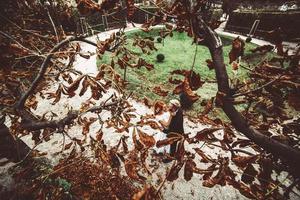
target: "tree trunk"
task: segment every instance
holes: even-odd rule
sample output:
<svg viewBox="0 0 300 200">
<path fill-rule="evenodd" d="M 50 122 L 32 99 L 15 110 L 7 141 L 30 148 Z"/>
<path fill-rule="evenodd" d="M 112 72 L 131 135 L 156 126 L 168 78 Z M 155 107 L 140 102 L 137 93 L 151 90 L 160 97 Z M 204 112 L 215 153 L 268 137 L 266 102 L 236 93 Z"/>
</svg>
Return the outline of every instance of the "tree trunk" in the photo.
<svg viewBox="0 0 300 200">
<path fill-rule="evenodd" d="M 30 150 L 30 149 L 23 141 L 18 138 L 15 139 L 9 131 L 9 130 L 5 124 L 1 124 L 0 127 L 0 158 L 4 158 L 4 157 L 15 162 L 17 162 L 21 160 L 27 155 Z"/>
</svg>

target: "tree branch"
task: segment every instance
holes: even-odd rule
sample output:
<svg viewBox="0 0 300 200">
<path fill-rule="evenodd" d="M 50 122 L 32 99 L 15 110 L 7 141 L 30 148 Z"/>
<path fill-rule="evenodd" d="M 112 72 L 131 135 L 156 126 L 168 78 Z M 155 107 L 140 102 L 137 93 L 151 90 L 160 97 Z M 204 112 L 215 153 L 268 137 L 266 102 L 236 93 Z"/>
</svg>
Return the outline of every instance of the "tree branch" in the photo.
<svg viewBox="0 0 300 200">
<path fill-rule="evenodd" d="M 59 38 L 56 27 L 51 16 L 48 7 L 47 9 L 47 14 L 49 18 L 55 33 L 57 42 L 59 42 Z"/>
<path fill-rule="evenodd" d="M 71 124 L 73 120 L 77 118 L 79 113 L 77 112 L 70 112 L 67 116 L 62 119 L 58 120 L 46 121 L 30 121 L 25 123 L 21 126 L 22 128 L 30 131 L 34 131 L 47 128 L 58 129 L 62 130 L 63 129 L 65 125 L 67 125 Z"/>
<path fill-rule="evenodd" d="M 15 107 L 18 109 L 20 109 L 24 108 L 24 105 L 29 96 L 33 93 L 44 76 L 47 68 L 55 52 L 65 45 L 69 44 L 71 42 L 75 41 L 79 41 L 84 42 L 97 47 L 97 44 L 93 42 L 86 39 L 85 36 L 72 36 L 62 41 L 53 47 L 43 62 L 41 66 L 40 70 L 38 74 L 27 91 L 21 96 L 20 100 L 16 103 Z M 111 49 L 108 50 L 111 51 Z M 113 49 L 115 48 L 114 46 Z"/>
<path fill-rule="evenodd" d="M 31 53 L 36 56 L 42 56 L 38 54 L 32 50 L 27 48 L 20 43 L 14 38 L 6 33 L 2 31 L 0 31 L 0 35 L 1 34 L 6 37 L 13 41 L 17 44 L 20 45 L 18 46 L 25 50 Z"/>
<path fill-rule="evenodd" d="M 240 93 L 236 94 L 231 97 L 235 98 L 241 96 L 248 95 L 246 94 L 253 93 L 259 91 L 275 82 L 279 80 L 283 75 L 281 75 L 276 78 L 272 80 L 257 88 L 252 90 L 246 91 L 248 92 Z"/>
<path fill-rule="evenodd" d="M 70 37 L 62 41 L 53 47 L 49 53 L 49 54 L 45 59 L 42 64 L 39 72 L 37 76 L 32 83 L 28 90 L 21 96 L 20 100 L 16 103 L 16 107 L 17 109 L 21 109 L 23 108 L 26 101 L 30 94 L 32 94 L 34 90 L 35 90 L 39 83 L 42 79 L 50 62 L 54 52 L 55 52 L 61 48 L 63 46 L 73 41 L 77 41 L 82 39 L 83 38 L 74 37 Z"/>
<path fill-rule="evenodd" d="M 218 86 L 218 92 L 225 95 L 219 95 L 222 103 L 221 106 L 224 111 L 231 121 L 234 127 L 243 134 L 265 150 L 272 153 L 275 156 L 277 156 L 288 163 L 292 168 L 292 172 L 299 174 L 296 169 L 300 164 L 300 151 L 297 150 L 285 144 L 279 142 L 261 133 L 247 123 L 246 119 L 236 110 L 231 100 L 228 76 L 224 62 L 223 52 L 220 37 L 205 24 L 200 15 L 193 18 L 193 26 L 194 32 L 196 36 L 200 37 L 204 34 L 205 40 L 208 47 L 210 51 L 215 68 Z"/>
<path fill-rule="evenodd" d="M 64 131 L 63 130 L 66 125 L 70 125 L 78 116 L 82 114 L 78 111 L 74 111 L 67 114 L 67 116 L 62 119 L 58 120 L 46 121 L 39 121 L 34 119 L 25 112 L 21 111 L 22 116 L 25 120 L 25 122 L 21 124 L 21 128 L 25 129 L 29 131 L 35 131 L 46 128 L 59 129 L 60 131 Z M 100 111 L 105 108 L 107 110 L 112 106 L 114 106 L 118 104 L 121 100 L 121 99 L 116 101 L 110 102 L 105 101 L 102 105 L 92 107 L 83 113 Z"/>
</svg>

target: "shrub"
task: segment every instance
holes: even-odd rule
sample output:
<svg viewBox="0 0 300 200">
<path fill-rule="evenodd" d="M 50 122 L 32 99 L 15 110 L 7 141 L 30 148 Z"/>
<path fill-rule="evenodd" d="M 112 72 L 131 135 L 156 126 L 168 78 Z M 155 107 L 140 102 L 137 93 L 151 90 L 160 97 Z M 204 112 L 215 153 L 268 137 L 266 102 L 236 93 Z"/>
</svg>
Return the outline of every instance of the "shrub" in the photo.
<svg viewBox="0 0 300 200">
<path fill-rule="evenodd" d="M 246 38 L 245 42 L 247 43 L 251 42 L 252 38 L 250 36 Z"/>
<path fill-rule="evenodd" d="M 162 38 L 160 37 L 158 37 L 157 40 L 158 43 L 161 43 L 162 42 Z"/>
<path fill-rule="evenodd" d="M 165 57 L 163 54 L 158 54 L 156 58 L 157 58 L 157 62 L 163 62 L 163 61 Z"/>
</svg>

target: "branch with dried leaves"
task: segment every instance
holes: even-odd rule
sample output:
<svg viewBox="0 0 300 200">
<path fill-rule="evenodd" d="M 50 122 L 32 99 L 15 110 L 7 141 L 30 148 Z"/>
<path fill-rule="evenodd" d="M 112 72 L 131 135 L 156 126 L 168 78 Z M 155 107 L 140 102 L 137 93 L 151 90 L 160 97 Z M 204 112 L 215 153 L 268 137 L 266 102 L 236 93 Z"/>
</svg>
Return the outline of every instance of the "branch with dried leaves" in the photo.
<svg viewBox="0 0 300 200">
<path fill-rule="evenodd" d="M 230 95 L 230 89 L 228 80 L 228 76 L 224 62 L 223 52 L 222 48 L 222 44 L 219 36 L 210 28 L 206 24 L 202 19 L 200 15 L 192 19 L 194 32 L 199 38 L 204 35 L 206 41 L 211 54 L 212 58 L 215 68 L 218 86 L 219 94 L 224 94 L 218 96 L 221 102 L 221 106 L 224 111 L 229 118 L 236 129 L 241 132 L 250 139 L 265 150 L 280 158 L 285 161 L 292 167 L 291 172 L 292 172 L 298 175 L 300 174 L 295 171 L 300 164 L 300 152 L 288 145 L 277 141 L 261 133 L 253 127 L 249 126 L 246 119 L 236 110 L 231 100 Z"/>
<path fill-rule="evenodd" d="M 60 130 L 58 131 L 63 131 L 65 126 L 68 125 L 70 125 L 78 116 L 82 114 L 78 111 L 72 111 L 67 114 L 67 116 L 59 120 L 46 121 L 42 121 L 28 120 L 28 117 L 25 123 L 23 123 L 21 127 L 29 131 L 34 131 L 47 128 L 56 129 Z M 115 106 L 116 105 L 121 101 L 119 100 L 116 101 L 107 103 L 105 103 L 99 106 L 95 106 L 91 108 L 83 113 L 100 111 L 104 109 L 105 109 L 109 110 L 111 106 Z"/>
<path fill-rule="evenodd" d="M 68 44 L 75 41 L 79 41 L 87 43 L 96 47 L 97 47 L 97 44 L 93 42 L 86 39 L 86 36 L 72 36 L 62 41 L 53 47 L 43 62 L 41 66 L 38 74 L 34 80 L 31 85 L 26 92 L 22 95 L 20 99 L 15 105 L 16 108 L 19 109 L 23 109 L 24 107 L 24 105 L 29 96 L 32 95 L 32 94 L 37 87 L 40 82 L 44 76 L 46 72 L 47 68 L 51 61 L 52 56 L 53 58 L 54 53 L 58 51 L 59 49 Z M 118 43 L 117 43 L 110 49 L 107 51 L 112 51 L 120 44 Z"/>
<path fill-rule="evenodd" d="M 231 97 L 235 98 L 241 96 L 242 96 L 252 93 L 259 91 L 268 86 L 279 80 L 280 80 L 280 79 L 283 75 L 283 74 L 274 79 L 266 83 L 259 87 L 252 90 L 247 91 L 247 92 L 235 94 Z"/>
</svg>

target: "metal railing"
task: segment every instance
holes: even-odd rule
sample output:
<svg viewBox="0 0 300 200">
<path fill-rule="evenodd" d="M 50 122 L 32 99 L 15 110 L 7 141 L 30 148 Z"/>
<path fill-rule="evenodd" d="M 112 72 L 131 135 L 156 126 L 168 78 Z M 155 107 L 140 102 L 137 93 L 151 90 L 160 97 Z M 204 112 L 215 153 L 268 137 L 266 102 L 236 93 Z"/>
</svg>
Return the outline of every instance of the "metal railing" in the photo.
<svg viewBox="0 0 300 200">
<path fill-rule="evenodd" d="M 260 22 L 260 20 L 255 20 L 251 28 L 249 33 L 248 34 L 249 37 L 253 37 L 254 36 Z"/>
</svg>

